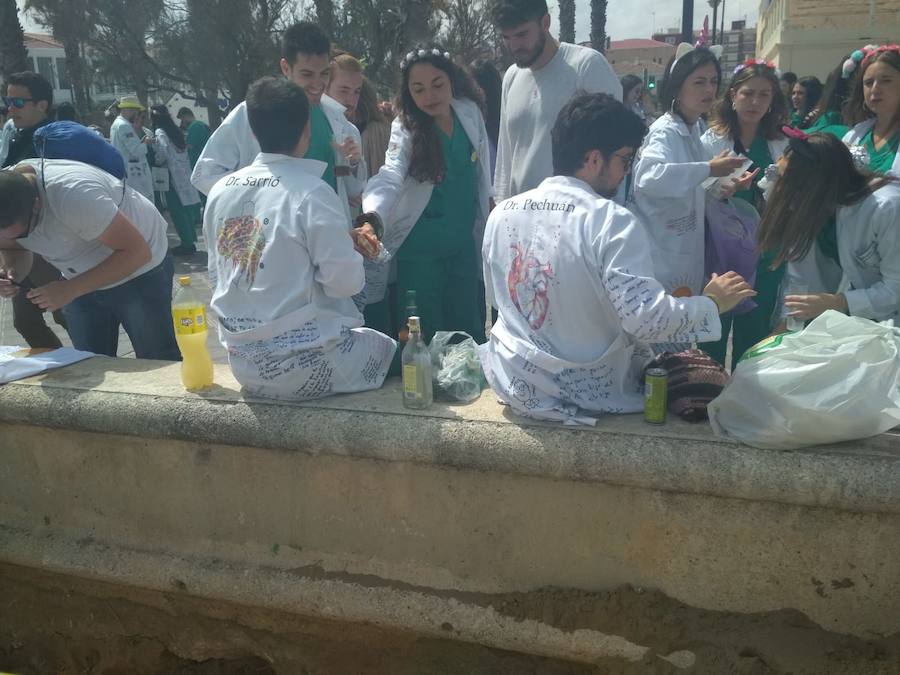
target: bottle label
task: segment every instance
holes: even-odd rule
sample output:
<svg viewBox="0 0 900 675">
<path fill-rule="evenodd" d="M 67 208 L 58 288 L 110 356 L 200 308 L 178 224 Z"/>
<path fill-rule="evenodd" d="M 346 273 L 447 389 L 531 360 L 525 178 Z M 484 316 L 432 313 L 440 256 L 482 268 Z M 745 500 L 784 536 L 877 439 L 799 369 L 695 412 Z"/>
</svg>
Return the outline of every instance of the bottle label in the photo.
<svg viewBox="0 0 900 675">
<path fill-rule="evenodd" d="M 173 309 L 172 312 L 176 335 L 186 335 L 203 332 L 207 330 L 206 317 L 206 310 L 205 306 L 202 305 L 193 307 Z"/>
<path fill-rule="evenodd" d="M 418 390 L 418 368 L 414 365 L 404 365 L 402 369 L 402 379 L 403 383 L 404 397 L 408 399 L 417 398 L 421 398 L 424 394 Z"/>
</svg>

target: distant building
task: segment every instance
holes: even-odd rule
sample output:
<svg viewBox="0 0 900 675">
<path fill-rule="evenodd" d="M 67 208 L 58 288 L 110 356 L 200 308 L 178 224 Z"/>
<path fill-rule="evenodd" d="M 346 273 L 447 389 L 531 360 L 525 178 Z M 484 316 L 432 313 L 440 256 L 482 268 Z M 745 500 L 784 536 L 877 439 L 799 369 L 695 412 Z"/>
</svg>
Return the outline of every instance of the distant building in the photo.
<svg viewBox="0 0 900 675">
<path fill-rule="evenodd" d="M 819 0 L 760 0 L 756 55 L 774 61 L 782 71 L 793 71 L 799 76 L 814 75 L 823 80 L 844 56 L 868 43 L 896 42 L 900 32 L 900 0 L 848 0 L 844 2 L 823 2 Z"/>
<path fill-rule="evenodd" d="M 647 83 L 648 81 L 661 82 L 667 64 L 675 52 L 675 45 L 660 41 L 648 39 L 629 39 L 611 42 L 606 54 L 609 63 L 620 77 L 630 74 L 640 77 Z"/>
<path fill-rule="evenodd" d="M 652 34 L 652 40 L 669 44 L 675 47 L 682 41 L 682 32 L 680 28 L 671 28 L 664 32 L 660 32 Z M 696 30 L 693 35 L 692 43 L 695 43 L 699 37 L 699 34 Z"/>
<path fill-rule="evenodd" d="M 727 80 L 738 65 L 748 59 L 754 58 L 756 53 L 756 42 L 757 28 L 746 28 L 746 21 L 731 21 L 731 29 L 726 31 L 722 39 L 717 38 L 717 42 L 724 46 L 721 62 L 723 79 Z"/>
<path fill-rule="evenodd" d="M 68 79 L 68 72 L 64 48 L 61 44 L 48 35 L 32 33 L 25 33 L 25 45 L 31 65 L 31 70 L 40 74 L 48 80 L 53 86 L 54 103 L 72 101 L 72 95 L 71 86 Z"/>
</svg>

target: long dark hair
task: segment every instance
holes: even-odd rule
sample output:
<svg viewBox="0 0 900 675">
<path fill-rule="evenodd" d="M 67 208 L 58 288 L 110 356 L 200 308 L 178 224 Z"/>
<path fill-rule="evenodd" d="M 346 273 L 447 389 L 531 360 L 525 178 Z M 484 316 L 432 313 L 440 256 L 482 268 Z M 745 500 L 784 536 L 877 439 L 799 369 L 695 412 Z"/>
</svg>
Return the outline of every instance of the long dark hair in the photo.
<svg viewBox="0 0 900 675">
<path fill-rule="evenodd" d="M 712 111 L 711 126 L 719 135 L 737 139 L 740 135 L 740 128 L 738 116 L 733 106 L 733 97 L 740 88 L 752 79 L 757 77 L 765 79 L 772 87 L 772 94 L 770 110 L 760 120 L 759 130 L 767 140 L 774 140 L 782 137 L 781 127 L 785 124 L 787 117 L 787 107 L 775 69 L 765 64 L 754 64 L 746 66 L 733 76 L 724 96 L 718 101 Z"/>
<path fill-rule="evenodd" d="M 397 97 L 397 106 L 402 124 L 412 136 L 412 151 L 408 175 L 421 182 L 441 183 L 444 177 L 445 167 L 440 137 L 434 118 L 423 111 L 416 105 L 409 90 L 409 73 L 416 64 L 427 63 L 442 71 L 447 75 L 450 82 L 453 99 L 469 99 L 476 103 L 483 109 L 483 101 L 480 90 L 467 72 L 449 59 L 445 58 L 443 50 L 421 49 L 416 48 L 414 53 L 426 52 L 421 56 L 417 56 L 411 64 L 401 68 L 400 79 Z"/>
<path fill-rule="evenodd" d="M 378 99 L 377 92 L 373 84 L 365 76 L 364 78 L 354 116 L 354 121 L 361 134 L 369 124 L 373 122 L 385 122 L 385 117 L 378 105 Z"/>
<path fill-rule="evenodd" d="M 661 88 L 660 102 L 664 110 L 682 116 L 675 102 L 680 91 L 684 84 L 695 71 L 704 65 L 714 64 L 718 80 L 721 84 L 721 66 L 717 58 L 708 48 L 699 47 L 686 54 L 676 61 L 674 55 L 670 60 L 667 65 Z"/>
<path fill-rule="evenodd" d="M 850 57 L 848 55 L 841 59 L 838 65 L 828 76 L 825 83 L 823 92 L 818 105 L 806 116 L 801 127 L 807 127 L 812 125 L 823 115 L 830 112 L 841 112 L 847 102 L 851 87 L 851 80 L 843 76 L 843 64 Z"/>
<path fill-rule="evenodd" d="M 166 134 L 174 145 L 180 150 L 186 149 L 186 143 L 184 135 L 181 129 L 175 123 L 166 106 L 162 105 L 155 105 L 150 108 L 151 114 L 151 123 L 154 129 L 162 129 Z"/>
<path fill-rule="evenodd" d="M 471 67 L 472 74 L 476 82 L 484 94 L 485 108 L 485 121 L 488 135 L 494 145 L 498 144 L 499 136 L 502 90 L 502 77 L 494 64 L 490 60 L 482 59 L 474 62 Z"/>
<path fill-rule="evenodd" d="M 849 151 L 840 139 L 828 133 L 813 133 L 804 140 L 792 138 L 786 155 L 787 163 L 784 173 L 777 181 L 760 224 L 758 237 L 760 250 L 774 252 L 774 267 L 786 261 L 796 261 L 803 258 L 809 251 L 826 222 L 835 215 L 837 208 L 859 202 L 881 187 L 896 180 L 892 177 L 857 169 Z"/>
<path fill-rule="evenodd" d="M 865 105 L 864 86 L 865 71 L 874 63 L 883 62 L 888 64 L 900 73 L 900 52 L 886 50 L 866 58 L 858 69 L 854 79 L 853 90 L 844 110 L 845 121 L 850 125 L 855 125 L 874 117 L 874 114 L 869 111 Z M 898 108 L 892 121 L 892 127 L 900 121 L 900 108 Z"/>
<path fill-rule="evenodd" d="M 811 111 L 815 109 L 821 99 L 823 91 L 823 85 L 819 79 L 813 76 L 807 76 L 799 79 L 796 84 L 802 86 L 806 93 L 806 97 L 803 110 L 798 110 L 801 120 L 805 119 Z"/>
</svg>

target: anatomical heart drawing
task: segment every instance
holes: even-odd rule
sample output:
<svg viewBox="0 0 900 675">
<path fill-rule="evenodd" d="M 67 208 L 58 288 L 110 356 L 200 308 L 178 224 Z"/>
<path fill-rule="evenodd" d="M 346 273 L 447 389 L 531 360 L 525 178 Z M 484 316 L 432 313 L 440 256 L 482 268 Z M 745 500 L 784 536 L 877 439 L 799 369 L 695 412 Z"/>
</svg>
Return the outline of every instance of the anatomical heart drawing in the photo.
<svg viewBox="0 0 900 675">
<path fill-rule="evenodd" d="M 253 204 L 249 203 L 244 206 L 244 215 L 225 219 L 217 239 L 217 251 L 219 255 L 228 260 L 240 271 L 235 282 L 239 282 L 242 278 L 246 280 L 249 286 L 253 285 L 257 271 L 262 266 L 261 259 L 266 243 L 263 225 L 256 216 L 252 214 Z"/>
<path fill-rule="evenodd" d="M 535 256 L 530 248 L 524 249 L 518 245 L 514 245 L 515 256 L 512 262 L 508 276 L 508 291 L 513 302 L 521 314 L 525 317 L 532 329 L 538 330 L 545 322 L 549 309 L 550 304 L 548 292 L 550 282 L 554 276 L 552 266 L 548 263 L 542 263 Z"/>
</svg>

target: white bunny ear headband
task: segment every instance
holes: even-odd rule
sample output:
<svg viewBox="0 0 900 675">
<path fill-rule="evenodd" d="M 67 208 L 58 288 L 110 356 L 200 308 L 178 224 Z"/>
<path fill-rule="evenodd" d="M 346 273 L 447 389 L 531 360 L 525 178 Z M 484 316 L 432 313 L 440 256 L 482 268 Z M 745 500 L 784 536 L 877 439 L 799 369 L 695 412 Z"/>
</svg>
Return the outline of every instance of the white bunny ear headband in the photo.
<svg viewBox="0 0 900 675">
<path fill-rule="evenodd" d="M 696 46 L 682 41 L 677 47 L 674 60 L 670 68 L 669 75 L 673 72 L 676 65 L 683 57 L 694 51 L 698 48 L 706 47 L 718 61 L 720 59 L 724 48 L 722 45 L 715 45 L 707 47 L 706 45 L 697 44 Z"/>
</svg>

